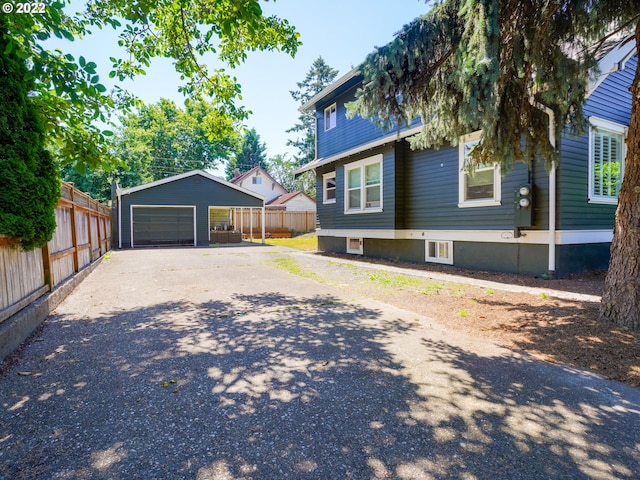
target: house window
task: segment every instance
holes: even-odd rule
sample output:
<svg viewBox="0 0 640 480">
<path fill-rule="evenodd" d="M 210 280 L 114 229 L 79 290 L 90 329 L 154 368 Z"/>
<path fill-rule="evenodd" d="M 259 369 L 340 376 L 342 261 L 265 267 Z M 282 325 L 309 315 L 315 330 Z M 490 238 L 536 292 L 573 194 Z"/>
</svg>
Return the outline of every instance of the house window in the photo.
<svg viewBox="0 0 640 480">
<path fill-rule="evenodd" d="M 473 174 L 467 172 L 468 162 L 468 156 L 474 146 L 478 144 L 481 132 L 478 131 L 471 134 L 461 137 L 459 141 L 459 207 L 490 206 L 500 205 L 501 197 L 501 187 L 500 168 L 497 163 L 481 165 L 477 166 Z"/>
<path fill-rule="evenodd" d="M 382 211 L 382 160 L 383 156 L 380 154 L 360 161 L 345 165 L 345 213 L 366 213 Z"/>
<path fill-rule="evenodd" d="M 329 130 L 336 127 L 337 117 L 337 112 L 336 103 L 324 109 L 324 119 L 325 131 Z"/>
<path fill-rule="evenodd" d="M 323 204 L 336 203 L 336 177 L 335 171 L 323 175 Z"/>
<path fill-rule="evenodd" d="M 589 132 L 589 201 L 593 203 L 616 203 L 622 179 L 624 166 L 625 148 L 624 140 L 626 127 L 603 120 L 592 117 L 589 120 L 591 125 Z"/>
<path fill-rule="evenodd" d="M 347 243 L 347 253 L 353 254 L 357 254 L 362 255 L 363 253 L 363 242 L 362 238 L 348 238 L 346 239 Z"/>
<path fill-rule="evenodd" d="M 453 242 L 451 241 L 428 240 L 424 243 L 426 248 L 425 257 L 427 262 L 431 262 L 449 264 L 453 264 Z"/>
<path fill-rule="evenodd" d="M 262 184 L 262 178 L 259 176 L 255 176 L 257 177 L 253 177 L 253 184 Z"/>
</svg>

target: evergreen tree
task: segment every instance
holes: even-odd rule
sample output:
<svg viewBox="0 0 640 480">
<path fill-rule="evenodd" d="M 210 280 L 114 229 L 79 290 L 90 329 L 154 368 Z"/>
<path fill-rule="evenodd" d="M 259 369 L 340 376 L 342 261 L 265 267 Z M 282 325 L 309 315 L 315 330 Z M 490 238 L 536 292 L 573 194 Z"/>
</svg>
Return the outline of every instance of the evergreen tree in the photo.
<svg viewBox="0 0 640 480">
<path fill-rule="evenodd" d="M 558 153 L 550 141 L 548 109 L 554 113 L 553 129 L 557 139 L 566 126 L 577 132 L 584 131 L 586 122 L 582 111 L 588 79 L 604 41 L 613 32 L 635 26 L 636 48 L 640 48 L 640 0 L 562 0 L 547 2 L 512 0 L 445 0 L 426 15 L 405 26 L 392 42 L 371 54 L 362 65 L 364 80 L 357 99 L 350 107 L 350 115 L 359 114 L 386 128 L 396 128 L 420 115 L 424 125 L 422 132 L 410 141 L 414 147 L 436 147 L 446 142 L 456 143 L 459 136 L 479 129 L 483 130 L 480 142 L 470 155 L 470 169 L 488 161 L 499 161 L 504 171 L 510 168 L 514 160 L 532 161 L 538 152 L 549 166 L 558 160 Z M 619 196 L 611 258 L 601 309 L 601 318 L 632 328 L 640 328 L 640 187 L 640 73 L 636 71 L 632 92 L 633 103 L 623 184 Z M 522 149 L 522 138 L 526 139 L 526 150 Z"/>
<path fill-rule="evenodd" d="M 318 57 L 313 63 L 304 80 L 296 83 L 298 90 L 290 91 L 292 98 L 302 106 L 315 95 L 321 91 L 333 81 L 339 72 L 328 66 L 322 57 Z M 286 131 L 288 133 L 294 133 L 300 135 L 296 138 L 287 140 L 287 145 L 297 148 L 298 152 L 294 157 L 294 161 L 297 166 L 301 166 L 313 160 L 315 156 L 315 114 L 301 113 L 298 118 L 298 122 L 291 128 Z"/>
<path fill-rule="evenodd" d="M 252 128 L 244 133 L 241 143 L 241 147 L 239 151 L 232 160 L 228 161 L 225 168 L 225 173 L 228 180 L 234 177 L 236 168 L 241 174 L 256 166 L 261 166 L 268 171 L 268 165 L 266 157 L 266 144 L 260 142 L 260 137 L 256 130 Z"/>
<path fill-rule="evenodd" d="M 43 125 L 35 99 L 28 97 L 34 82 L 25 80 L 27 69 L 24 59 L 7 49 L 8 41 L 5 15 L 0 15 L 0 51 L 5 52 L 0 57 L 0 146 L 0 215 L 0 234 L 16 237 L 23 249 L 28 250 L 43 246 L 51 239 L 56 227 L 55 210 L 60 194 L 60 183 L 57 169 L 49 152 L 44 148 L 45 138 Z"/>
</svg>

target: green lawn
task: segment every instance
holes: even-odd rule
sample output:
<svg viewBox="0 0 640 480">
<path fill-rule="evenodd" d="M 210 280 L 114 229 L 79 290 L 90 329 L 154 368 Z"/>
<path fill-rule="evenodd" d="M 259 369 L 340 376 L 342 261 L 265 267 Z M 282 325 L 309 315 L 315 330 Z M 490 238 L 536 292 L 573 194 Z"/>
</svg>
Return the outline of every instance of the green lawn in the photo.
<svg viewBox="0 0 640 480">
<path fill-rule="evenodd" d="M 304 251 L 317 251 L 317 235 L 305 235 L 292 238 L 275 239 L 267 238 L 265 241 L 266 244 L 271 245 L 288 247 Z M 254 243 L 261 243 L 261 239 L 254 239 Z"/>
</svg>

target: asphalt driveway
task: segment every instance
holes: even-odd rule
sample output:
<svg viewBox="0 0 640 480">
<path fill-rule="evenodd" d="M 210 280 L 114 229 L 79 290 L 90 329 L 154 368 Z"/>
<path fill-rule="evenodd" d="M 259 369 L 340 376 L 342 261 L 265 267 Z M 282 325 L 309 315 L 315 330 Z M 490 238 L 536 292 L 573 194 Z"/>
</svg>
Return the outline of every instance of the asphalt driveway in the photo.
<svg viewBox="0 0 640 480">
<path fill-rule="evenodd" d="M 283 248 L 258 246 L 239 248 L 115 251 L 63 302 L 0 378 L 0 479 L 426 479 L 459 479 L 638 478 L 640 467 L 640 391 L 562 366 L 540 363 L 485 342 L 446 331 L 431 319 L 349 293 L 349 288 L 334 288 L 273 267 L 272 260 L 289 255 Z M 327 259 L 308 256 L 304 268 L 332 269 Z"/>
</svg>

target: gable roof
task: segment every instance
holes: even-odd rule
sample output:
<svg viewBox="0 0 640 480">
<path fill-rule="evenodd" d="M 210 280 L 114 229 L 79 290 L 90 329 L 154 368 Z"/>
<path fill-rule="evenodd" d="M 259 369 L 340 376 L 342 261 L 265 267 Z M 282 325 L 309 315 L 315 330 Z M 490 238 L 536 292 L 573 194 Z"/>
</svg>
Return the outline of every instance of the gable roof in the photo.
<svg viewBox="0 0 640 480">
<path fill-rule="evenodd" d="M 176 175 L 142 185 L 137 186 L 124 189 L 118 189 L 116 193 L 119 196 L 125 195 L 152 188 L 165 184 L 193 176 L 198 175 L 217 183 L 264 201 L 264 196 L 258 194 L 249 190 L 224 180 L 218 177 L 201 170 L 194 170 L 182 174 Z"/>
<path fill-rule="evenodd" d="M 634 55 L 636 51 L 635 37 L 632 35 L 625 35 L 607 43 L 601 47 L 598 62 L 598 75 L 590 79 L 588 95 L 590 95 L 609 75 L 618 71 L 624 70 L 626 64 Z"/>
<path fill-rule="evenodd" d="M 276 205 L 283 205 L 297 196 L 301 195 L 309 199 L 310 201 L 315 203 L 314 200 L 302 191 L 295 191 L 297 192 L 292 192 L 284 194 L 279 196 L 267 203 L 267 205 L 273 206 Z"/>
<path fill-rule="evenodd" d="M 233 184 L 239 185 L 244 179 L 248 178 L 254 174 L 254 173 L 259 172 L 271 181 L 278 185 L 280 187 L 286 192 L 289 191 L 276 180 L 262 167 L 258 165 L 238 176 L 229 181 Z"/>
</svg>

